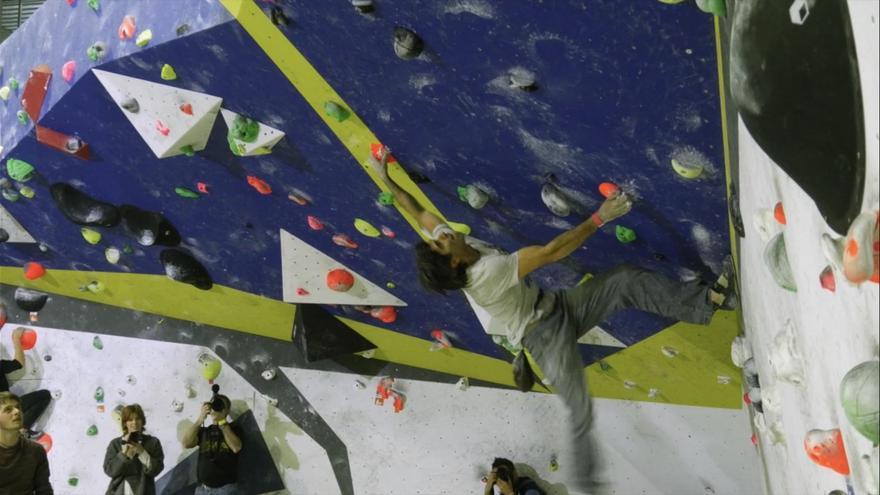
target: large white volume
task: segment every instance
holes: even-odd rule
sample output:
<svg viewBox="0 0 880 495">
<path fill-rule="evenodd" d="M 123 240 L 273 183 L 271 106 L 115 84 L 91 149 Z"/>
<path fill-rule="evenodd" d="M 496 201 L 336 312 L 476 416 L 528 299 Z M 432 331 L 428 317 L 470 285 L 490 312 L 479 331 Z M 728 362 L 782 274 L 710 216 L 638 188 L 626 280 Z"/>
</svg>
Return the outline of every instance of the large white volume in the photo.
<svg viewBox="0 0 880 495">
<path fill-rule="evenodd" d="M 222 103 L 222 98 L 100 70 L 92 69 L 93 72 L 111 97 L 142 138 L 158 158 L 165 158 L 182 154 L 184 146 L 191 146 L 194 152 L 205 148 L 212 128 Z M 137 102 L 137 112 L 123 108 L 123 103 L 133 101 Z"/>
</svg>

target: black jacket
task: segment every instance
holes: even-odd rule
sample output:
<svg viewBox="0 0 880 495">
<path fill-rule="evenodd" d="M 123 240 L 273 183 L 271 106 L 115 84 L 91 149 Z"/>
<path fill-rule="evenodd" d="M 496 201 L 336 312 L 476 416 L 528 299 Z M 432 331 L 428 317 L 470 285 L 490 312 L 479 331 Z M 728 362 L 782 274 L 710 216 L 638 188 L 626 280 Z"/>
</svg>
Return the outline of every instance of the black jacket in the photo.
<svg viewBox="0 0 880 495">
<path fill-rule="evenodd" d="M 124 493 L 124 482 L 128 481 L 135 495 L 155 495 L 156 491 L 154 478 L 164 469 L 164 454 L 159 440 L 155 437 L 144 434 L 142 445 L 151 458 L 149 469 L 145 469 L 138 457 L 129 458 L 122 452 L 124 444 L 121 437 L 111 441 L 105 454 L 104 469 L 105 473 L 112 478 L 105 495 L 119 495 Z"/>
</svg>

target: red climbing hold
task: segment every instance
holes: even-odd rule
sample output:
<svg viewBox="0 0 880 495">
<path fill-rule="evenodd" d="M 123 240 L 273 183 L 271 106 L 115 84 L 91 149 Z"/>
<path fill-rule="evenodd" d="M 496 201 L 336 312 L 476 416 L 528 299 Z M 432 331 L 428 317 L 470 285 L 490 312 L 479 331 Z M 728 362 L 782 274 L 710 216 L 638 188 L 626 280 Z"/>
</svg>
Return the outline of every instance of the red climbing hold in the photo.
<svg viewBox="0 0 880 495">
<path fill-rule="evenodd" d="M 381 143 L 371 143 L 371 153 L 373 157 L 377 160 L 381 160 L 382 159 L 381 155 L 384 147 Z M 397 161 L 392 155 L 388 154 L 387 157 L 387 163 L 394 163 Z"/>
<path fill-rule="evenodd" d="M 841 431 L 837 428 L 830 430 L 812 430 L 807 433 L 804 442 L 804 447 L 809 458 L 815 463 L 821 466 L 830 468 L 840 474 L 846 476 L 850 474 L 850 470 Z"/>
<path fill-rule="evenodd" d="M 386 226 L 382 226 L 381 231 L 383 235 L 390 238 L 394 238 L 396 237 L 396 233 L 388 227 Z"/>
<path fill-rule="evenodd" d="M 756 446 L 757 446 L 758 442 L 758 438 L 756 434 L 754 432 L 751 436 L 751 443 Z"/>
<path fill-rule="evenodd" d="M 431 337 L 435 339 L 435 341 L 432 345 L 430 349 L 431 351 L 438 350 L 447 349 L 453 346 L 442 330 L 438 329 L 431 330 Z"/>
<path fill-rule="evenodd" d="M 35 441 L 43 447 L 46 453 L 47 453 L 52 449 L 53 443 L 52 437 L 48 433 L 44 433 L 38 437 Z"/>
<path fill-rule="evenodd" d="M 168 136 L 170 132 L 170 129 L 164 125 L 164 124 L 161 120 L 157 120 L 155 126 L 158 132 L 164 136 Z"/>
<path fill-rule="evenodd" d="M 66 0 L 69 6 L 73 7 L 76 1 L 77 0 Z"/>
<path fill-rule="evenodd" d="M 249 185 L 250 185 L 261 194 L 268 195 L 272 193 L 272 189 L 267 183 L 260 179 L 254 176 L 247 176 L 247 181 Z"/>
<path fill-rule="evenodd" d="M 774 218 L 782 225 L 786 225 L 787 221 L 782 202 L 777 202 L 774 208 Z"/>
<path fill-rule="evenodd" d="M 118 35 L 120 40 L 124 40 L 133 38 L 135 33 L 136 27 L 136 23 L 134 17 L 130 15 L 126 15 L 118 29 Z"/>
<path fill-rule="evenodd" d="M 750 405 L 752 402 L 748 392 L 745 392 L 743 396 L 743 400 L 746 405 Z"/>
<path fill-rule="evenodd" d="M 76 68 L 76 61 L 71 60 L 63 64 L 61 71 L 62 76 L 65 81 L 69 83 L 73 80 Z"/>
<path fill-rule="evenodd" d="M 188 115 L 193 115 L 193 111 L 192 106 L 190 103 L 185 103 L 180 105 L 180 110 L 184 113 Z"/>
<path fill-rule="evenodd" d="M 8 318 L 6 305 L 4 303 L 0 302 L 0 330 L 4 326 L 7 321 L 7 317 Z"/>
<path fill-rule="evenodd" d="M 205 194 L 209 194 L 209 192 L 207 184 L 203 182 L 197 182 L 196 187 L 197 185 L 197 190 L 201 193 Z"/>
<path fill-rule="evenodd" d="M 305 296 L 310 295 L 310 292 L 303 288 L 297 288 L 296 290 L 296 294 L 300 296 Z"/>
<path fill-rule="evenodd" d="M 619 190 L 618 186 L 616 184 L 609 182 L 604 182 L 599 185 L 598 189 L 601 195 L 606 198 L 610 196 L 614 193 Z"/>
<path fill-rule="evenodd" d="M 37 334 L 34 330 L 29 328 L 25 328 L 21 336 L 20 341 L 22 350 L 28 350 L 32 349 L 35 345 L 37 341 Z"/>
<path fill-rule="evenodd" d="M 40 263 L 36 262 L 29 262 L 24 265 L 24 276 L 29 280 L 36 280 L 46 274 L 46 270 Z"/>
<path fill-rule="evenodd" d="M 358 244 L 345 234 L 337 234 L 332 237 L 333 242 L 338 245 L 344 247 L 351 249 L 355 249 L 358 248 Z"/>
<path fill-rule="evenodd" d="M 397 312 L 395 308 L 391 306 L 383 306 L 381 307 L 374 308 L 370 311 L 370 315 L 375 318 L 376 318 L 385 323 L 392 323 L 396 320 L 397 316 Z"/>
<path fill-rule="evenodd" d="M 318 231 L 324 229 L 324 224 L 317 218 L 313 216 L 309 215 L 307 218 L 307 222 L 309 226 L 312 230 Z"/>
<path fill-rule="evenodd" d="M 836 283 L 832 267 L 827 265 L 823 270 L 820 275 L 820 283 L 823 288 L 833 293 L 836 292 Z"/>
<path fill-rule="evenodd" d="M 328 272 L 326 280 L 327 286 L 332 290 L 339 292 L 345 292 L 351 289 L 354 283 L 354 278 L 352 274 L 346 270 L 341 268 L 337 268 Z"/>
</svg>

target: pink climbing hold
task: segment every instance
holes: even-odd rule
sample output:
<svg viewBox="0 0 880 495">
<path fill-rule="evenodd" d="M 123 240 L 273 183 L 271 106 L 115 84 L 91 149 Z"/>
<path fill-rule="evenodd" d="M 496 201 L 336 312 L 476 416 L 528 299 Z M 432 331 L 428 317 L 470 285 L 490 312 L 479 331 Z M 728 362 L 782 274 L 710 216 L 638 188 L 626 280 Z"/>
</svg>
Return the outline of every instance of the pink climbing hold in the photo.
<svg viewBox="0 0 880 495">
<path fill-rule="evenodd" d="M 345 269 L 338 268 L 328 272 L 326 280 L 327 286 L 332 290 L 339 292 L 345 292 L 351 289 L 355 281 L 353 275 Z"/>
<path fill-rule="evenodd" d="M 826 266 L 823 270 L 820 275 L 820 283 L 823 288 L 833 293 L 836 292 L 836 281 L 834 275 L 833 270 L 831 266 Z"/>
<path fill-rule="evenodd" d="M 73 80 L 75 74 L 76 66 L 76 61 L 70 60 L 63 64 L 61 71 L 64 80 L 69 83 Z"/>
<path fill-rule="evenodd" d="M 196 186 L 198 191 L 201 193 L 205 194 L 209 194 L 209 192 L 207 184 L 203 182 L 197 182 Z"/>
<path fill-rule="evenodd" d="M 307 222 L 309 226 L 312 230 L 319 231 L 324 229 L 324 224 L 317 218 L 313 216 L 309 215 L 307 218 Z"/>
<path fill-rule="evenodd" d="M 383 235 L 390 238 L 394 238 L 396 237 L 396 233 L 388 227 L 386 226 L 382 226 L 381 231 Z"/>
<path fill-rule="evenodd" d="M 124 40 L 133 38 L 136 30 L 136 25 L 135 18 L 130 15 L 125 15 L 118 29 L 118 35 L 120 40 Z"/>
<path fill-rule="evenodd" d="M 296 294 L 300 296 L 305 296 L 310 295 L 310 292 L 303 288 L 297 288 L 296 290 Z"/>
<path fill-rule="evenodd" d="M 376 318 L 385 323 L 392 323 L 396 320 L 397 316 L 397 312 L 395 308 L 391 306 L 382 306 L 370 310 L 370 315 L 375 318 Z"/>
<path fill-rule="evenodd" d="M 337 234 L 332 237 L 333 242 L 338 245 L 346 248 L 353 249 L 358 248 L 358 244 L 345 234 Z"/>
<path fill-rule="evenodd" d="M 69 6 L 73 7 L 76 1 L 77 0 L 66 0 Z"/>
<path fill-rule="evenodd" d="M 45 452 L 47 453 L 52 450 L 53 444 L 53 439 L 48 433 L 44 433 L 38 437 L 35 441 L 42 446 Z"/>
<path fill-rule="evenodd" d="M 752 402 L 748 392 L 745 392 L 743 396 L 743 400 L 746 405 L 750 405 Z"/>
<path fill-rule="evenodd" d="M 184 113 L 188 115 L 193 115 L 193 111 L 192 106 L 190 103 L 185 103 L 180 105 L 180 110 Z"/>
<path fill-rule="evenodd" d="M 170 129 L 164 125 L 164 124 L 161 120 L 157 120 L 155 126 L 158 132 L 164 136 L 168 136 L 170 132 Z"/>
</svg>

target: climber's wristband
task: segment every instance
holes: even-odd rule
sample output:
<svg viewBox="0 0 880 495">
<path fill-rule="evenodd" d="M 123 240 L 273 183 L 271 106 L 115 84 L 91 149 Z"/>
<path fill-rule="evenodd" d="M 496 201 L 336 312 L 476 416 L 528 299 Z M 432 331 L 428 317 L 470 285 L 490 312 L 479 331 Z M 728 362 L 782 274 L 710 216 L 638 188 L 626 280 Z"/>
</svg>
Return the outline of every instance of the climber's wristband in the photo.
<svg viewBox="0 0 880 495">
<path fill-rule="evenodd" d="M 601 228 L 605 223 L 601 218 L 598 213 L 598 212 L 592 214 L 590 218 L 596 226 L 597 228 Z"/>
</svg>

